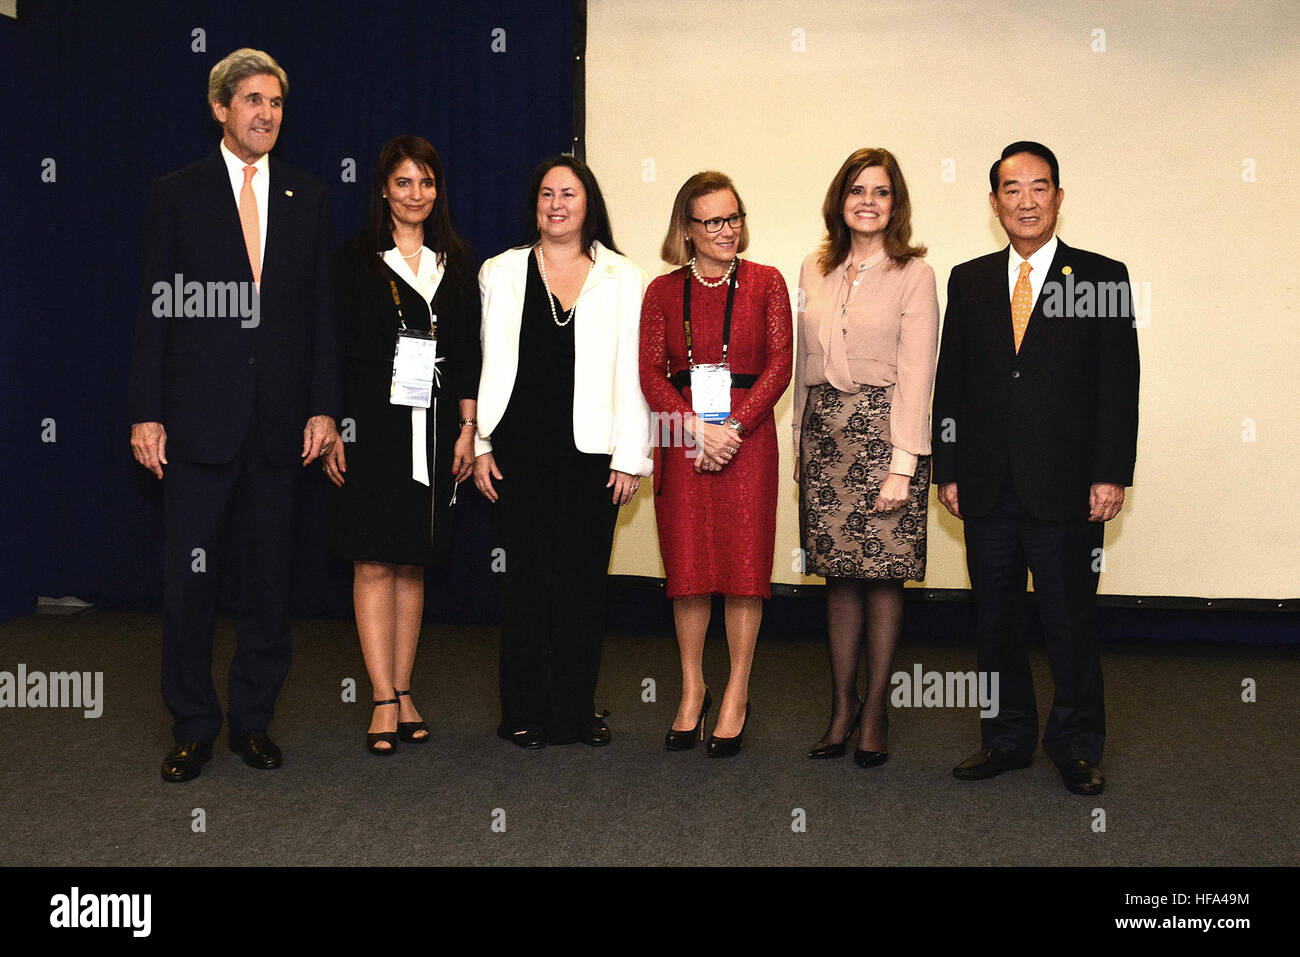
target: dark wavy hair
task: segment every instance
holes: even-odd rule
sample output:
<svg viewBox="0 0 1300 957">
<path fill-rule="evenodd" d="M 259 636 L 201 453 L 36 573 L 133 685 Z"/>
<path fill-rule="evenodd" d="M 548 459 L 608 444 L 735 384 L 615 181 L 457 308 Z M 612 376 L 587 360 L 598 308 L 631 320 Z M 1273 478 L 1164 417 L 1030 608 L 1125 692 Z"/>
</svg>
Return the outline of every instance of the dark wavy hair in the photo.
<svg viewBox="0 0 1300 957">
<path fill-rule="evenodd" d="M 911 245 L 910 200 L 904 177 L 895 157 L 888 150 L 881 148 L 861 148 L 848 156 L 831 182 L 826 193 L 822 210 L 827 236 L 820 249 L 818 263 L 824 276 L 844 262 L 849 253 L 851 245 L 850 231 L 844 219 L 844 204 L 853 184 L 864 169 L 877 166 L 884 169 L 889 179 L 893 195 L 892 213 L 884 235 L 885 252 L 895 264 L 901 266 L 914 257 L 924 257 L 928 249 L 923 245 Z"/>
<path fill-rule="evenodd" d="M 582 227 L 581 240 L 584 250 L 589 254 L 594 242 L 598 240 L 611 251 L 622 254 L 614 242 L 605 201 L 595 177 L 589 167 L 581 160 L 571 155 L 561 154 L 547 159 L 540 163 L 532 173 L 524 208 L 524 234 L 527 238 L 515 248 L 531 247 L 540 241 L 540 229 L 537 223 L 537 204 L 542 181 L 548 172 L 559 165 L 571 170 L 581 183 L 586 194 L 586 213 Z"/>
<path fill-rule="evenodd" d="M 448 190 L 440 157 L 432 144 L 419 136 L 403 135 L 392 138 L 381 147 L 375 166 L 366 239 L 370 252 L 383 252 L 395 244 L 392 237 L 393 221 L 388 201 L 384 197 L 388 178 L 397 167 L 409 159 L 433 177 L 436 194 L 432 209 L 424 223 L 424 245 L 433 250 L 446 273 L 459 285 L 464 285 L 468 277 L 468 247 L 451 225 Z M 369 259 L 375 268 L 379 268 L 379 256 Z"/>
</svg>

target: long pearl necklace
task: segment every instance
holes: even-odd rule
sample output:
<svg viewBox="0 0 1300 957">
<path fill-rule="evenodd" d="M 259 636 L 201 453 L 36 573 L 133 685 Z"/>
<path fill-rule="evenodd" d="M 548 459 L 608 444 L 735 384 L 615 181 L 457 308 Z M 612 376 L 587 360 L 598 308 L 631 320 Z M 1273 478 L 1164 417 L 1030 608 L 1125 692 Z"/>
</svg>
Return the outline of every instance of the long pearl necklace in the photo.
<svg viewBox="0 0 1300 957">
<path fill-rule="evenodd" d="M 691 257 L 687 264 L 689 266 L 694 278 L 707 288 L 715 288 L 723 285 L 727 283 L 736 267 L 739 257 L 736 257 L 731 260 L 725 273 L 720 277 L 713 281 L 706 280 L 697 269 L 695 257 Z"/>
<path fill-rule="evenodd" d="M 555 305 L 555 298 L 551 291 L 547 277 L 545 262 L 540 243 L 536 248 L 539 267 L 551 312 L 554 324 L 560 328 L 566 327 L 572 320 L 576 311 L 577 299 L 565 314 L 566 318 L 561 323 Z M 588 277 L 595 264 L 594 257 L 588 271 Z"/>
</svg>

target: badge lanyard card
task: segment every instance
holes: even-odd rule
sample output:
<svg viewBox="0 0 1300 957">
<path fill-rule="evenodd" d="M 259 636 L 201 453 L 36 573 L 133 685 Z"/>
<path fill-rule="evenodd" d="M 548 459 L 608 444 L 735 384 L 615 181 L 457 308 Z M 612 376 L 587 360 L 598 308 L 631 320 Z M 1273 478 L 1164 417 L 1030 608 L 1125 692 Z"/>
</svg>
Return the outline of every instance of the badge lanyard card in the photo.
<svg viewBox="0 0 1300 957">
<path fill-rule="evenodd" d="M 693 358 L 693 341 L 691 317 L 691 274 L 688 270 L 684 278 L 683 305 L 683 321 L 694 413 L 702 420 L 712 423 L 722 422 L 730 416 L 730 393 L 732 381 L 728 359 L 729 341 L 738 270 L 733 269 L 729 280 L 724 317 L 721 362 L 695 364 Z"/>
<path fill-rule="evenodd" d="M 408 329 L 403 318 L 399 293 L 395 282 L 390 280 L 390 286 L 399 317 L 399 327 L 393 364 L 393 373 L 390 391 L 390 404 L 418 408 L 429 408 L 432 401 L 432 392 L 437 372 L 437 318 L 430 313 L 430 327 L 428 332 Z"/>
</svg>

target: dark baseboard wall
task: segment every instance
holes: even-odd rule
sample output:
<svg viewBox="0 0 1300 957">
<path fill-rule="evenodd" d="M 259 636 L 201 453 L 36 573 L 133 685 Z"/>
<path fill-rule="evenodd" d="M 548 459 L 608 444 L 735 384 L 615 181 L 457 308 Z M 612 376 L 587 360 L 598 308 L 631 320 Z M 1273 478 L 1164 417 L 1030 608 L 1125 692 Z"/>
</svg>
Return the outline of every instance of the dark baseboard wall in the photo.
<svg viewBox="0 0 1300 957">
<path fill-rule="evenodd" d="M 1190 642 L 1207 644 L 1300 645 L 1300 600 L 1162 598 L 1158 597 L 1099 596 L 1098 627 L 1102 642 Z M 908 588 L 905 593 L 904 635 L 907 641 L 974 644 L 974 610 L 969 590 Z M 660 580 L 614 575 L 610 591 L 610 633 L 653 630 L 673 631 L 671 609 Z M 822 586 L 775 586 L 764 612 L 764 632 L 820 639 L 827 633 Z M 1040 641 L 1031 593 L 1028 599 L 1030 640 Z M 715 599 L 715 617 L 711 626 L 721 634 L 721 599 Z"/>
</svg>

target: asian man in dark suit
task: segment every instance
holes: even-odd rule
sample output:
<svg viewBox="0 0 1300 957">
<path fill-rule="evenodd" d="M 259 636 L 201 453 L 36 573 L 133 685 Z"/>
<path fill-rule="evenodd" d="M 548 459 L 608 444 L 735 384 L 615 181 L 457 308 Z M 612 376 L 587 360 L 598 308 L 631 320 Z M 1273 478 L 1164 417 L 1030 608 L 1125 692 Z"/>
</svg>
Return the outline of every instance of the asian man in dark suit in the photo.
<svg viewBox="0 0 1300 957">
<path fill-rule="evenodd" d="M 1030 764 L 1037 744 L 1038 716 L 1024 635 L 1024 602 L 1028 570 L 1033 573 L 1034 591 L 1056 692 L 1042 742 L 1068 790 L 1087 795 L 1101 794 L 1105 783 L 1099 769 L 1105 735 L 1103 690 L 1095 611 L 1104 523 L 1118 515 L 1133 477 L 1136 449 L 1139 361 L 1128 274 L 1123 263 L 1068 246 L 1054 235 L 1063 196 L 1056 157 L 1042 144 L 1022 141 L 1009 145 L 990 171 L 990 205 L 1010 238 L 1009 248 L 956 266 L 950 276 L 933 405 L 933 469 L 940 502 L 963 523 L 968 569 L 977 608 L 979 671 L 999 673 L 999 713 L 981 720 L 982 749 L 953 769 L 958 779 L 979 780 Z"/>
<path fill-rule="evenodd" d="M 164 555 L 163 698 L 173 716 L 175 746 L 162 763 L 164 781 L 186 781 L 198 775 L 222 726 L 222 713 L 210 669 L 219 574 L 235 571 L 239 581 L 238 645 L 229 674 L 228 726 L 230 747 L 255 769 L 279 768 L 283 755 L 267 734 L 278 692 L 288 672 L 291 655 L 289 608 L 291 528 L 296 473 L 339 440 L 334 418 L 340 390 L 333 327 L 330 257 L 332 238 L 329 198 L 324 185 L 268 156 L 278 135 L 288 80 L 276 61 L 261 51 L 241 48 L 217 64 L 210 74 L 208 102 L 224 134 L 218 148 L 207 157 L 153 183 L 146 220 L 144 296 L 135 331 L 130 389 L 131 443 L 135 460 L 164 482 Z"/>
</svg>

